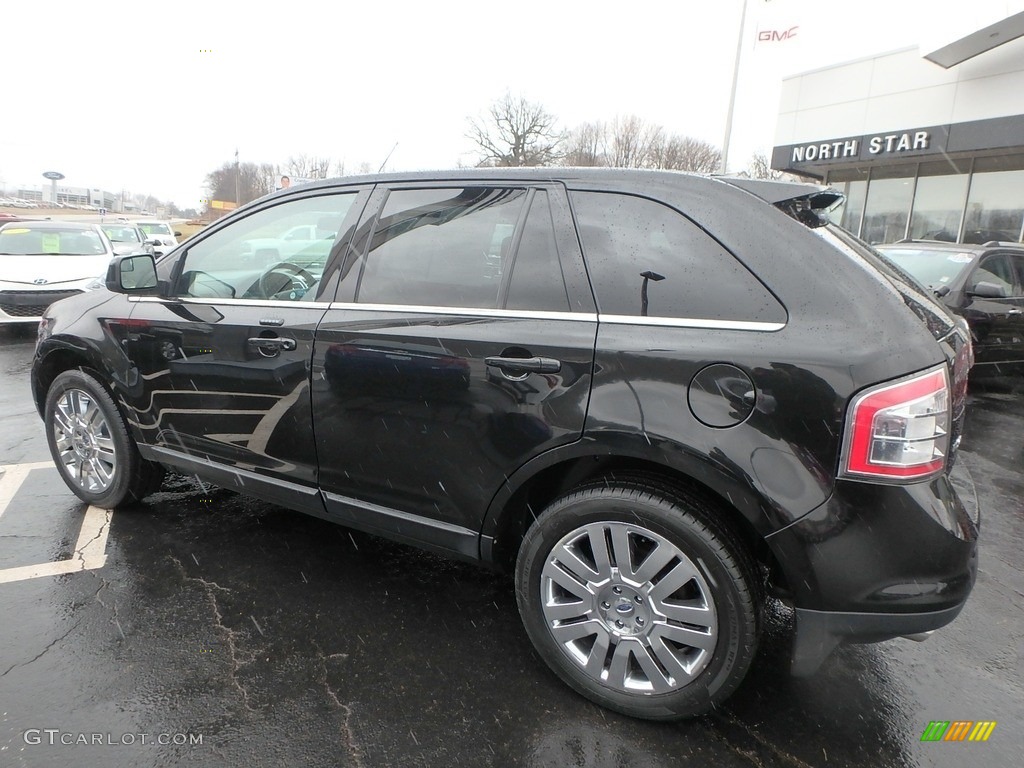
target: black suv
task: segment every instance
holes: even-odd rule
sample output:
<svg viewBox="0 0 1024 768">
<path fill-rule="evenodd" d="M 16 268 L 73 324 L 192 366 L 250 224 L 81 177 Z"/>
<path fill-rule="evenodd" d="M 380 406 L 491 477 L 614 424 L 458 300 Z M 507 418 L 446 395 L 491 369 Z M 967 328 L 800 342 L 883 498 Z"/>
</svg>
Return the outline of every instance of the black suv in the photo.
<svg viewBox="0 0 1024 768">
<path fill-rule="evenodd" d="M 104 289 L 56 303 L 42 319 L 31 384 L 55 461 L 72 490 L 89 503 L 109 507 L 141 499 L 158 487 L 167 467 L 361 530 L 511 570 L 526 631 L 547 664 L 572 688 L 606 707 L 641 718 L 666 719 L 705 712 L 735 691 L 756 654 L 766 594 L 782 597 L 795 608 L 794 673 L 809 674 L 844 640 L 871 641 L 927 633 L 955 619 L 976 578 L 977 515 L 960 502 L 952 479 L 971 359 L 969 336 L 928 293 L 823 216 L 839 195 L 814 186 L 624 170 L 484 169 L 333 180 L 282 191 L 249 204 L 158 260 L 143 254 L 113 260 Z M 298 226 L 316 233 L 298 244 L 284 236 Z"/>
<path fill-rule="evenodd" d="M 897 244 L 876 246 L 886 257 L 930 289 L 951 312 L 964 318 L 970 327 L 976 361 L 973 373 L 995 373 L 1024 372 L 1024 247 L 1017 243 L 991 242 L 980 245 L 925 241 L 905 241 Z"/>
</svg>

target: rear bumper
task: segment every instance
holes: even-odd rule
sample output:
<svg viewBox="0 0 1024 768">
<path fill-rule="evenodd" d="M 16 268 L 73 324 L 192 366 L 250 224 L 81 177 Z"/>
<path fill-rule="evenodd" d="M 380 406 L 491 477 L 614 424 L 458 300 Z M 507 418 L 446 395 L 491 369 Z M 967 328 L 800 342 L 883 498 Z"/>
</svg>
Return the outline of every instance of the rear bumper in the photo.
<svg viewBox="0 0 1024 768">
<path fill-rule="evenodd" d="M 804 518 L 766 538 L 784 572 L 797 617 L 793 657 L 793 674 L 811 675 L 839 643 L 864 643 L 929 632 L 948 624 L 959 614 L 973 587 L 977 573 L 977 540 L 980 521 L 970 475 L 964 467 L 958 466 L 950 473 L 924 483 L 902 486 L 887 486 L 839 480 L 829 500 Z"/>
<path fill-rule="evenodd" d="M 800 677 L 814 674 L 836 647 L 844 642 L 863 643 L 878 642 L 903 636 L 916 640 L 926 639 L 924 635 L 951 623 L 963 608 L 962 604 L 944 610 L 920 613 L 899 614 L 823 612 L 796 608 L 796 633 L 792 651 L 791 674 Z"/>
</svg>

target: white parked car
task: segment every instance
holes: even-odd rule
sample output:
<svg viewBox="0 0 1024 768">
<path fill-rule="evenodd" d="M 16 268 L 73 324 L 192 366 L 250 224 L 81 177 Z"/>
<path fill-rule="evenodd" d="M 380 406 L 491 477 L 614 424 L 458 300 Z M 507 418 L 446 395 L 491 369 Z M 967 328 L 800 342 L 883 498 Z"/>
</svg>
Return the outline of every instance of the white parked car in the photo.
<svg viewBox="0 0 1024 768">
<path fill-rule="evenodd" d="M 87 291 L 102 287 L 108 264 L 115 253 L 114 247 L 98 225 L 55 221 L 22 221 L 5 224 L 0 228 L 0 324 L 25 323 L 37 324 L 45 309 L 54 302 Z"/>
<path fill-rule="evenodd" d="M 156 256 L 161 256 L 176 247 L 181 233 L 174 231 L 170 223 L 165 221 L 147 220 L 135 220 L 128 222 L 139 228 L 153 244 Z"/>
</svg>

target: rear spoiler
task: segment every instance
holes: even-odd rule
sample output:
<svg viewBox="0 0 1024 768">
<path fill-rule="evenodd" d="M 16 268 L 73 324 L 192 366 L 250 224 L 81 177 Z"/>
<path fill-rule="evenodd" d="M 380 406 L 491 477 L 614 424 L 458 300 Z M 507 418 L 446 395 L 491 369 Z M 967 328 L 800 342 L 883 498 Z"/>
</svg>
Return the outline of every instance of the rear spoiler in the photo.
<svg viewBox="0 0 1024 768">
<path fill-rule="evenodd" d="M 845 200 L 845 196 L 834 188 L 819 185 L 751 179 L 738 177 L 717 177 L 719 180 L 748 192 L 776 207 L 788 215 L 809 227 L 821 227 L 829 222 L 827 213 Z"/>
</svg>

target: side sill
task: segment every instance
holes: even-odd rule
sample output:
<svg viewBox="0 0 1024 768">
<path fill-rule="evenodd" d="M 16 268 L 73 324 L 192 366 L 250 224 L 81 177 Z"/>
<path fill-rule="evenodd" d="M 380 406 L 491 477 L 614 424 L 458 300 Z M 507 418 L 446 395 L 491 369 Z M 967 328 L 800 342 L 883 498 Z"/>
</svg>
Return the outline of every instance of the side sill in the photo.
<svg viewBox="0 0 1024 768">
<path fill-rule="evenodd" d="M 143 458 L 194 474 L 216 485 L 252 495 L 287 508 L 321 517 L 325 516 L 324 505 L 318 488 L 303 485 L 232 467 L 163 447 L 139 444 L 138 448 Z"/>
<path fill-rule="evenodd" d="M 478 532 L 459 526 L 392 509 L 361 500 L 330 493 L 325 491 L 323 495 L 329 519 L 348 527 L 422 548 L 476 562 L 480 560 L 480 536 Z"/>
</svg>

